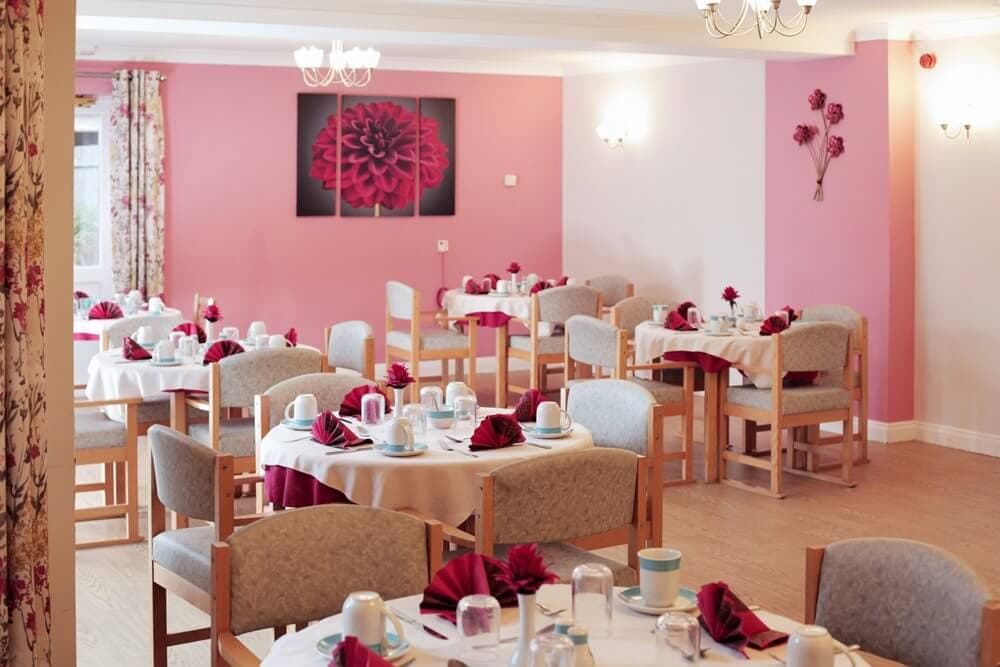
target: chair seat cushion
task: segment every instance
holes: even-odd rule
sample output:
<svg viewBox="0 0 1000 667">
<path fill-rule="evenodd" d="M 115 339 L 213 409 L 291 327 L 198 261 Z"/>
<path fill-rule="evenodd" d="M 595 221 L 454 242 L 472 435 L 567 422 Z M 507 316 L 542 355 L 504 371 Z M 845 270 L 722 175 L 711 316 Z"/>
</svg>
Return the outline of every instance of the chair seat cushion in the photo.
<svg viewBox="0 0 1000 667">
<path fill-rule="evenodd" d="M 626 564 L 599 556 L 593 552 L 582 549 L 566 542 L 551 542 L 538 545 L 538 549 L 542 555 L 549 569 L 559 577 L 559 583 L 571 583 L 573 569 L 578 565 L 586 563 L 598 563 L 606 565 L 613 573 L 615 586 L 633 586 L 638 584 L 638 574 Z M 505 560 L 507 556 L 507 551 L 510 545 L 495 545 L 494 558 Z M 470 552 L 466 549 L 445 552 L 445 559 L 449 560 Z"/>
<path fill-rule="evenodd" d="M 239 418 L 220 421 L 220 451 L 225 454 L 231 454 L 235 457 L 251 457 L 255 455 L 254 418 Z M 209 432 L 209 425 L 205 423 L 189 424 L 188 430 L 191 437 L 206 445 L 210 445 Z"/>
<path fill-rule="evenodd" d="M 422 331 L 420 335 L 420 349 L 429 351 L 456 350 L 467 350 L 469 346 L 468 336 L 452 330 L 439 329 L 435 330 Z M 387 334 L 387 344 L 392 347 L 407 349 L 411 349 L 411 341 L 410 334 L 400 331 L 392 331 Z"/>
<path fill-rule="evenodd" d="M 641 386 L 652 394 L 658 404 L 665 405 L 684 402 L 684 392 L 682 387 L 657 381 L 638 378 L 629 378 L 630 381 Z"/>
<path fill-rule="evenodd" d="M 797 414 L 820 411 L 844 409 L 848 408 L 851 402 L 851 394 L 841 388 L 818 386 L 805 386 L 803 387 L 787 388 L 782 391 L 782 414 Z M 760 389 L 753 386 L 740 386 L 728 388 L 728 402 L 746 407 L 763 410 L 770 410 L 772 402 L 771 389 Z"/>
<path fill-rule="evenodd" d="M 137 411 L 137 421 L 141 424 L 159 423 L 160 424 L 169 425 L 171 416 L 170 411 L 170 398 L 157 400 L 145 400 L 139 404 Z"/>
<path fill-rule="evenodd" d="M 99 410 L 77 410 L 75 417 L 75 427 L 74 448 L 78 450 L 117 447 L 124 447 L 127 433 L 126 425 L 112 420 Z"/>
<path fill-rule="evenodd" d="M 538 336 L 538 345 L 539 353 L 544 355 L 561 354 L 565 352 L 565 338 L 561 336 Z M 526 351 L 530 351 L 531 347 L 531 340 L 530 335 L 519 334 L 510 336 L 510 346 L 515 349 Z"/>
<path fill-rule="evenodd" d="M 214 524 L 196 527 L 167 531 L 155 536 L 151 543 L 151 559 L 204 591 L 210 591 L 211 571 L 211 545 L 216 537 Z"/>
</svg>

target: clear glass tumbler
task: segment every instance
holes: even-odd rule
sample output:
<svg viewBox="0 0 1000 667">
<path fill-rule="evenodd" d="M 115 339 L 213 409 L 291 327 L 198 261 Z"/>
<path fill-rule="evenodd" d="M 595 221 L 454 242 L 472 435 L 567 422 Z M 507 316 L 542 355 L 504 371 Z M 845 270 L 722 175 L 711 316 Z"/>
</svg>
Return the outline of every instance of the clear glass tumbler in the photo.
<svg viewBox="0 0 1000 667">
<path fill-rule="evenodd" d="M 612 571 L 607 566 L 597 563 L 587 563 L 577 566 L 572 573 L 572 612 L 576 625 L 587 628 L 591 637 L 610 637 L 612 628 L 613 597 L 614 583 Z"/>
<path fill-rule="evenodd" d="M 702 324 L 700 312 L 697 307 L 691 306 L 687 312 L 687 318 L 688 324 L 696 329 L 700 329 Z"/>
<path fill-rule="evenodd" d="M 361 403 L 361 421 L 365 428 L 370 432 L 372 428 L 378 427 L 382 425 L 384 421 L 386 404 L 384 396 L 378 393 L 370 393 L 362 396 Z"/>
<path fill-rule="evenodd" d="M 478 594 L 463 597 L 459 602 L 456 613 L 461 653 L 463 657 L 468 657 L 477 662 L 479 657 L 486 658 L 490 652 L 497 652 L 500 646 L 501 608 L 497 599 L 489 595 Z"/>
<path fill-rule="evenodd" d="M 426 411 L 440 411 L 444 409 L 444 395 L 442 389 L 437 386 L 425 386 L 420 389 L 420 402 Z"/>
<path fill-rule="evenodd" d="M 470 396 L 460 396 L 454 399 L 454 432 L 457 438 L 467 438 L 471 436 L 477 425 L 477 402 L 475 398 Z"/>
<path fill-rule="evenodd" d="M 694 663 L 698 662 L 701 656 L 701 628 L 697 619 L 689 614 L 676 612 L 668 612 L 659 617 L 656 622 L 656 653 L 657 661 L 662 664 L 669 660 L 668 656 L 677 651 L 686 659 Z"/>
<path fill-rule="evenodd" d="M 532 659 L 531 663 L 533 667 L 574 667 L 574 647 L 572 641 L 566 636 L 553 633 L 544 633 L 536 636 L 531 642 L 530 647 Z"/>
<path fill-rule="evenodd" d="M 423 406 L 415 403 L 404 405 L 401 415 L 403 418 L 408 419 L 413 429 L 414 435 L 418 443 L 426 441 L 427 427 L 427 417 Z"/>
</svg>

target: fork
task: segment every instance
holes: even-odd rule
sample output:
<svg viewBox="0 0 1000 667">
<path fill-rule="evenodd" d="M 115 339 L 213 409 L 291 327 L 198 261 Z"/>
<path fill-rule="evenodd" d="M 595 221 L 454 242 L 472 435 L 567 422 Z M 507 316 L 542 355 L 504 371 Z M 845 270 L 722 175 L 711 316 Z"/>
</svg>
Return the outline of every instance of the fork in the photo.
<svg viewBox="0 0 1000 667">
<path fill-rule="evenodd" d="M 536 602 L 536 606 L 543 615 L 550 617 L 554 617 L 559 615 L 567 610 L 566 608 L 558 609 L 553 609 L 547 606 L 540 602 Z"/>
<path fill-rule="evenodd" d="M 446 451 L 458 453 L 469 457 L 478 458 L 477 454 L 460 449 L 456 448 L 451 445 L 445 440 L 440 440 L 439 443 L 440 447 Z"/>
</svg>

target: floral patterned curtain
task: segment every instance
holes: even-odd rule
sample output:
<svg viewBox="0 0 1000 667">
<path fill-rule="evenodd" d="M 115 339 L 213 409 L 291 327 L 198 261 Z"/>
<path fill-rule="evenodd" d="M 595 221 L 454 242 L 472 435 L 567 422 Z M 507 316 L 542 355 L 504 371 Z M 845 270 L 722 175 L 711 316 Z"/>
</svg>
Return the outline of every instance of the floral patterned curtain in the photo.
<svg viewBox="0 0 1000 667">
<path fill-rule="evenodd" d="M 0 275 L 0 342 L 0 371 L 2 375 L 0 429 L 6 454 L 0 462 L 0 510 L 4 511 L 0 528 L 0 665 L 48 665 L 50 661 L 50 602 L 48 582 L 47 449 L 45 374 L 44 363 L 45 305 L 42 263 L 44 246 L 42 198 L 43 58 L 43 0 L 7 0 L 0 10 L 0 44 L 4 60 L 0 74 L 4 98 L 3 117 L 0 129 L 4 151 L 2 162 L 5 183 L 0 230 L 0 251 L 4 267 Z"/>
<path fill-rule="evenodd" d="M 111 146 L 111 203 L 113 280 L 116 291 L 126 292 L 136 288 L 149 297 L 163 294 L 164 183 L 163 159 L 164 153 L 164 136 L 162 102 L 160 93 L 161 75 L 158 71 L 119 70 L 112 81 Z"/>
</svg>

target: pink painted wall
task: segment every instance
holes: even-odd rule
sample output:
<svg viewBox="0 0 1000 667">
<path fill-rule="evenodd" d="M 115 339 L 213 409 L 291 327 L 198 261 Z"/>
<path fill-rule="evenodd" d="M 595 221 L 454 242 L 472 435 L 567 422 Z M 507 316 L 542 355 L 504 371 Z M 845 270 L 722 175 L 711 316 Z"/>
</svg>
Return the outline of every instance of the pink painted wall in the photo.
<svg viewBox="0 0 1000 667">
<path fill-rule="evenodd" d="M 870 342 L 871 418 L 882 421 L 903 421 L 913 419 L 913 188 L 912 47 L 902 42 L 860 42 L 853 57 L 801 62 L 768 62 L 766 73 L 766 167 L 765 279 L 768 309 L 790 304 L 844 303 L 853 306 L 868 317 Z M 836 132 L 845 137 L 846 151 L 830 166 L 824 184 L 825 202 L 814 202 L 815 173 L 807 152 L 791 139 L 797 123 L 819 124 L 818 113 L 810 110 L 806 98 L 818 86 L 834 101 L 844 104 L 846 117 Z"/>
<path fill-rule="evenodd" d="M 167 149 L 166 299 L 188 310 L 195 291 L 216 297 L 227 323 L 245 328 L 251 320 L 262 319 L 276 332 L 295 326 L 306 343 L 321 344 L 323 327 L 342 320 L 364 319 L 376 327 L 381 358 L 385 280 L 398 279 L 421 289 L 425 308 L 431 308 L 439 285 L 456 285 L 463 274 L 501 273 L 512 259 L 544 277 L 561 274 L 562 180 L 562 83 L 560 78 L 380 71 L 362 94 L 449 97 L 457 98 L 456 216 L 383 219 L 295 218 L 296 93 L 309 91 L 294 68 L 151 64 L 167 74 L 164 92 Z M 79 78 L 78 92 L 110 92 L 110 81 Z M 87 71 L 110 70 L 121 64 L 80 62 L 77 68 Z M 451 242 L 443 267 L 435 246 L 438 238 Z M 518 174 L 517 188 L 503 187 L 503 174 Z M 484 352 L 491 348 L 490 336 L 484 336 Z"/>
</svg>

